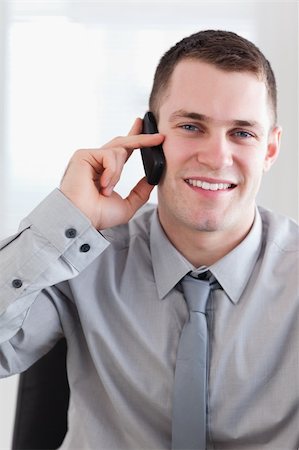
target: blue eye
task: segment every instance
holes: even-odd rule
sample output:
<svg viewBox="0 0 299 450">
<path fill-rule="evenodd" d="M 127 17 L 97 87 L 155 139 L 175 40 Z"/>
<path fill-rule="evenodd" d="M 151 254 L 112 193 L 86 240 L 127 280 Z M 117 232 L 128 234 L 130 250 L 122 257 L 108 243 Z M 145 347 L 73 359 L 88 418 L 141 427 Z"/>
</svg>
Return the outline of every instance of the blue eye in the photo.
<svg viewBox="0 0 299 450">
<path fill-rule="evenodd" d="M 244 138 L 252 138 L 253 136 L 252 134 L 246 131 L 237 131 L 235 133 L 234 131 L 234 135 L 237 137 Z"/>
<path fill-rule="evenodd" d="M 199 131 L 198 127 L 194 125 L 188 124 L 184 124 L 186 125 L 182 125 L 181 128 L 185 129 L 185 130 L 193 132 L 195 131 Z"/>
</svg>

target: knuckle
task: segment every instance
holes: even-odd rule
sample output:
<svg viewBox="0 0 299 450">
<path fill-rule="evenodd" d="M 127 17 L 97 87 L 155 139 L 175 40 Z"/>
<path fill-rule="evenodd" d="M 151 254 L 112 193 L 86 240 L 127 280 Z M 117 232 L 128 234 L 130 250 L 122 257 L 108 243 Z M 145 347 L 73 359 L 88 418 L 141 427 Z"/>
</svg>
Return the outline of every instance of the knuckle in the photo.
<svg viewBox="0 0 299 450">
<path fill-rule="evenodd" d="M 86 155 L 87 150 L 81 149 L 79 149 L 75 151 L 73 155 L 73 158 L 79 158 L 79 159 L 83 157 L 85 155 Z"/>
<path fill-rule="evenodd" d="M 127 153 L 126 149 L 124 147 L 120 146 L 114 146 L 110 148 L 106 148 L 105 151 L 107 154 L 107 155 L 109 154 L 115 158 L 122 157 L 126 157 Z"/>
<path fill-rule="evenodd" d="M 109 142 L 113 144 L 114 144 L 118 146 L 119 146 L 120 141 L 121 141 L 125 138 L 122 136 L 116 136 L 116 137 L 112 139 L 113 140 Z"/>
<path fill-rule="evenodd" d="M 118 154 L 122 157 L 126 157 L 127 155 L 127 150 L 123 147 L 119 147 L 118 150 Z"/>
</svg>

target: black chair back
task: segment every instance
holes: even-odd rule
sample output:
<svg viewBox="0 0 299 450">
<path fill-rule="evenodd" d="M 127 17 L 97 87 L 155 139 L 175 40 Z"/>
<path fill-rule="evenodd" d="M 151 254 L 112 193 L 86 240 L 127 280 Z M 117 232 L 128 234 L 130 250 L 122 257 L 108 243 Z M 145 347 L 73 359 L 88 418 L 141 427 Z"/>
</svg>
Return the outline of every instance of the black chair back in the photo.
<svg viewBox="0 0 299 450">
<path fill-rule="evenodd" d="M 26 371 L 20 375 L 17 400 L 16 412 L 12 446 L 12 450 L 42 450 L 57 449 L 62 443 L 67 430 L 67 413 L 69 401 L 69 388 L 66 371 L 66 341 L 62 338 L 49 353 L 44 356 Z"/>
</svg>

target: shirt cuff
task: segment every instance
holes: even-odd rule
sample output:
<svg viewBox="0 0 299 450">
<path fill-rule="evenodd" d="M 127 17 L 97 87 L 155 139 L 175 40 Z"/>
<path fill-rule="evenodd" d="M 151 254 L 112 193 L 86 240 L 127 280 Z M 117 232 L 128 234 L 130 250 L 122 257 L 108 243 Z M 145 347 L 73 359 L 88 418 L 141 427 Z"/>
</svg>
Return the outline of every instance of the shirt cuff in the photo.
<svg viewBox="0 0 299 450">
<path fill-rule="evenodd" d="M 64 258 L 67 261 L 76 269 L 80 271 L 93 261 L 110 243 L 92 226 L 90 221 L 58 188 L 51 193 L 32 212 L 27 218 L 31 227 L 44 236 L 45 239 L 53 245 Z"/>
<path fill-rule="evenodd" d="M 56 189 L 43 200 L 22 222 L 18 234 L 5 241 L 5 245 L 1 251 L 1 269 L 0 280 L 1 296 L 0 315 L 14 301 L 23 296 L 74 277 L 94 260 L 100 254 L 105 250 L 109 243 L 91 224 L 88 218 L 65 197 L 60 190 Z"/>
</svg>

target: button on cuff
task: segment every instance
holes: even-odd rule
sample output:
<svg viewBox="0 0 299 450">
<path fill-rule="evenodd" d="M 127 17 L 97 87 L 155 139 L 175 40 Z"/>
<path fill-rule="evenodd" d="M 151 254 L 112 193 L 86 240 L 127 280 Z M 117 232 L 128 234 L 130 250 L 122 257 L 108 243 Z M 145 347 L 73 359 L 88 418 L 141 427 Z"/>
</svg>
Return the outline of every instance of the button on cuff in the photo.
<svg viewBox="0 0 299 450">
<path fill-rule="evenodd" d="M 75 228 L 70 228 L 65 231 L 65 236 L 68 238 L 75 238 L 77 234 L 77 232 Z"/>
<path fill-rule="evenodd" d="M 63 253 L 63 257 L 65 261 L 69 262 L 76 270 L 80 272 L 83 270 L 91 263 L 109 246 L 109 242 L 94 228 L 91 226 L 86 230 L 79 233 L 79 230 L 76 226 L 78 234 L 75 241 L 70 242 L 74 245 L 69 245 Z M 84 253 L 80 252 L 81 246 L 88 243 L 89 247 L 88 251 Z"/>
<path fill-rule="evenodd" d="M 19 279 L 14 279 L 12 282 L 12 286 L 17 289 L 21 287 L 22 287 L 23 284 L 21 280 Z"/>
<path fill-rule="evenodd" d="M 81 244 L 80 251 L 81 252 L 85 253 L 88 252 L 90 249 L 90 245 L 86 243 L 82 245 Z"/>
</svg>

